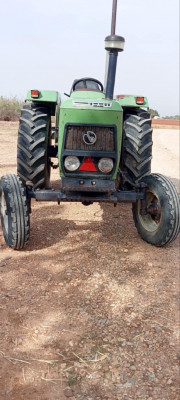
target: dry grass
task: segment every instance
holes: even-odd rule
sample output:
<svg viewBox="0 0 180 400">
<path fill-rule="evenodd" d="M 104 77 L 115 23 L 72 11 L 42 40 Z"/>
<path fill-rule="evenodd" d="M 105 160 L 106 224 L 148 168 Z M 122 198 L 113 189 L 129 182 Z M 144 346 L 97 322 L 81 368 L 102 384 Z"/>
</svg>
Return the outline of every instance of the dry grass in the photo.
<svg viewBox="0 0 180 400">
<path fill-rule="evenodd" d="M 16 121 L 18 120 L 20 116 L 20 112 L 23 105 L 23 102 L 19 100 L 15 97 L 11 99 L 7 98 L 5 98 L 1 96 L 0 99 L 0 120 L 3 121 Z"/>
</svg>

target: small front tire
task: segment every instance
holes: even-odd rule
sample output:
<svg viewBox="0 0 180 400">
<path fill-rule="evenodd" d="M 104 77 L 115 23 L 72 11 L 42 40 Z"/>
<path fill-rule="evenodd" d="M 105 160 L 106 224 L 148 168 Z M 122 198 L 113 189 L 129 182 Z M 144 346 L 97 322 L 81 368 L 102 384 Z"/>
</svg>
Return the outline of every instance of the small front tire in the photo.
<svg viewBox="0 0 180 400">
<path fill-rule="evenodd" d="M 2 228 L 4 238 L 6 242 L 9 247 L 17 250 L 21 249 L 27 245 L 29 240 L 30 228 L 29 205 L 26 193 L 26 189 L 23 183 L 19 177 L 13 174 L 9 174 L 2 177 L 0 183 L 0 212 Z"/>
<path fill-rule="evenodd" d="M 133 216 L 136 228 L 142 239 L 149 243 L 160 247 L 169 243 L 176 239 L 180 228 L 180 207 L 179 196 L 174 185 L 170 179 L 160 174 L 151 174 L 145 177 L 141 180 L 147 185 L 146 194 L 146 203 L 147 213 L 143 216 L 140 211 L 141 205 L 140 199 L 132 205 Z"/>
</svg>

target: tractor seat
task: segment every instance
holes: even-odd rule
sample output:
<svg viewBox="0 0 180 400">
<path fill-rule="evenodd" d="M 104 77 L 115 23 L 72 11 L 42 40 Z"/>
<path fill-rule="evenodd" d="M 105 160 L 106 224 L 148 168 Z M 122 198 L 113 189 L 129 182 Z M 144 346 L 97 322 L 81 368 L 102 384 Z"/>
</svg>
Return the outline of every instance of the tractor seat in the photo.
<svg viewBox="0 0 180 400">
<path fill-rule="evenodd" d="M 74 80 L 71 90 L 71 93 L 77 90 L 97 91 L 103 92 L 103 86 L 101 82 L 93 78 L 81 78 L 83 79 L 78 79 Z"/>
</svg>

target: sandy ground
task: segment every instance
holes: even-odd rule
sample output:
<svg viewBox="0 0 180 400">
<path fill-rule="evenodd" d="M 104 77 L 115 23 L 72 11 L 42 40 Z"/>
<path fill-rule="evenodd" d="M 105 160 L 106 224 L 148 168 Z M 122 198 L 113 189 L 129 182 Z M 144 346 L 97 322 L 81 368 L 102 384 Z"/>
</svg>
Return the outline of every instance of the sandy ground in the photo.
<svg viewBox="0 0 180 400">
<path fill-rule="evenodd" d="M 111 205 L 95 204 L 89 207 L 77 204 L 34 203 L 31 221 L 31 240 L 27 249 L 19 252 L 9 249 L 6 245 L 0 228 L 0 364 L 0 399 L 15 400 L 64 400 L 68 398 L 75 400 L 137 400 L 178 400 L 180 391 L 179 378 L 179 367 L 180 355 L 178 347 L 179 301 L 179 279 L 178 270 L 180 258 L 178 237 L 175 242 L 164 248 L 155 248 L 142 241 L 138 235 L 133 223 L 130 205 L 119 205 L 115 208 Z M 179 140 L 178 129 L 154 130 L 153 140 L 154 144 L 153 172 L 160 172 L 170 177 L 179 189 Z M 0 123 L 0 175 L 16 172 L 16 142 L 17 123 Z M 56 171 L 53 180 L 59 179 Z"/>
</svg>

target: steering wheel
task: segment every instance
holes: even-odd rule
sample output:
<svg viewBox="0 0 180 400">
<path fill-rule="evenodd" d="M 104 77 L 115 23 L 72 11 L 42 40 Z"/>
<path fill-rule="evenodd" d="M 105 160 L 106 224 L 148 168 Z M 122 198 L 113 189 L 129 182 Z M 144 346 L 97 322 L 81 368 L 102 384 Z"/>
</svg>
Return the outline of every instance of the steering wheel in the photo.
<svg viewBox="0 0 180 400">
<path fill-rule="evenodd" d="M 87 88 L 87 84 L 86 81 L 92 81 L 96 83 L 100 86 L 102 93 L 103 91 L 103 86 L 101 82 L 96 79 L 92 78 L 82 78 L 77 80 L 73 83 L 72 90 L 72 91 L 76 90 L 75 88 L 78 83 L 83 82 L 84 86 L 85 87 L 81 89 L 94 90 L 94 89 Z M 81 90 L 80 88 L 79 90 Z"/>
</svg>

